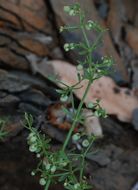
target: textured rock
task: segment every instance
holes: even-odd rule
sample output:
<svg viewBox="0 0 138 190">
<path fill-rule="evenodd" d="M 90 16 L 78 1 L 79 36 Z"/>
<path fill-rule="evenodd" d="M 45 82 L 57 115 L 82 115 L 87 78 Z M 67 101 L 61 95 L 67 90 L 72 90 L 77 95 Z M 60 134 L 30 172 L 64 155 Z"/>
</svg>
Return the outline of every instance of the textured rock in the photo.
<svg viewBox="0 0 138 190">
<path fill-rule="evenodd" d="M 11 67 L 12 68 L 22 69 L 25 70 L 29 68 L 29 63 L 26 59 L 25 57 L 21 56 L 15 52 L 14 51 L 10 51 L 10 49 L 3 47 L 4 48 L 0 48 L 0 61 L 3 63 L 0 63 L 4 66 L 7 65 Z"/>
<path fill-rule="evenodd" d="M 1 0 L 0 5 L 0 17 L 7 20 L 9 22 L 13 24 L 14 26 L 15 27 L 23 29 L 25 28 L 26 30 L 31 31 L 36 30 L 34 29 L 40 30 L 44 32 L 47 32 L 49 27 L 49 23 L 47 17 L 47 12 L 45 4 L 43 0 L 35 1 L 37 0 L 21 0 L 17 3 L 11 0 Z"/>
<path fill-rule="evenodd" d="M 138 151 L 134 151 L 132 152 L 127 152 L 119 156 L 117 160 L 113 160 L 107 167 L 99 169 L 93 173 L 93 178 L 92 183 L 96 189 L 101 190 L 130 190 L 132 185 L 133 184 L 134 184 L 137 179 L 138 171 Z"/>
<path fill-rule="evenodd" d="M 126 28 L 126 40 L 129 45 L 133 50 L 137 55 L 138 53 L 138 34 L 137 36 L 138 32 L 138 28 L 133 27 L 129 26 Z"/>
<path fill-rule="evenodd" d="M 5 107 L 16 106 L 20 101 L 21 100 L 17 97 L 13 95 L 8 95 L 3 98 L 0 98 L 0 107 Z"/>
<path fill-rule="evenodd" d="M 26 83 L 21 80 L 20 81 L 20 77 L 17 77 L 8 73 L 9 72 L 4 72 L 2 69 L 0 72 L 4 74 L 1 74 L 0 77 L 0 90 L 4 90 L 12 93 L 15 92 L 20 92 L 24 90 L 27 90 L 28 89 L 30 85 Z"/>
<path fill-rule="evenodd" d="M 119 0 L 113 1 L 115 0 L 109 0 L 109 8 L 110 6 L 109 10 L 107 22 L 107 25 L 111 31 L 112 35 L 112 37 L 117 45 L 118 43 L 119 45 L 119 41 L 121 40 L 121 31 L 124 24 L 123 23 L 123 22 L 126 18 L 124 7 L 122 1 L 123 0 Z M 120 11 L 117 10 L 121 9 L 120 10 Z M 118 14 L 115 13 L 118 12 Z"/>
</svg>

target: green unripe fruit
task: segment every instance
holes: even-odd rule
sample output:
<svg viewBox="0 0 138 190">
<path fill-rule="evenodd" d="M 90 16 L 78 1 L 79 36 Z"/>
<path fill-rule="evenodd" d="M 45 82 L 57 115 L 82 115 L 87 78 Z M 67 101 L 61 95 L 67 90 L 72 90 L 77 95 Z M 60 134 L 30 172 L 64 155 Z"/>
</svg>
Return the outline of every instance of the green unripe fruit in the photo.
<svg viewBox="0 0 138 190">
<path fill-rule="evenodd" d="M 39 181 L 39 184 L 43 186 L 46 184 L 46 180 L 43 178 L 42 177 Z"/>
<path fill-rule="evenodd" d="M 84 147 L 88 147 L 89 146 L 89 142 L 86 138 L 84 141 L 83 139 L 82 146 Z"/>
<path fill-rule="evenodd" d="M 81 134 L 77 133 L 73 135 L 72 138 L 73 141 L 78 141 L 80 139 L 80 135 Z"/>
</svg>

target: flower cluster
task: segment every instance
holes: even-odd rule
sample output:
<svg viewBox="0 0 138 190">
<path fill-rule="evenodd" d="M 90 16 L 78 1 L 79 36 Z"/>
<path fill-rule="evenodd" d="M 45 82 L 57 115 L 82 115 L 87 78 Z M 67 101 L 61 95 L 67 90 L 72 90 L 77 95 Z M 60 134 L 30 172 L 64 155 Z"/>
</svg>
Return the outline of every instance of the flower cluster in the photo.
<svg viewBox="0 0 138 190">
<path fill-rule="evenodd" d="M 38 154 L 41 150 L 41 147 L 38 140 L 36 132 L 31 132 L 28 137 L 27 139 L 28 139 L 29 148 L 30 152 L 33 152 Z"/>
<path fill-rule="evenodd" d="M 98 32 L 102 32 L 103 30 L 103 29 L 98 23 L 91 20 L 87 21 L 87 22 L 85 26 L 86 29 L 89 30 L 96 30 Z"/>
<path fill-rule="evenodd" d="M 102 65 L 107 67 L 111 67 L 113 64 L 113 58 L 111 57 L 105 56 L 101 58 L 102 61 Z"/>
<path fill-rule="evenodd" d="M 78 183 L 73 184 L 67 181 L 64 183 L 64 186 L 66 189 L 75 190 L 85 189 L 86 187 L 86 189 L 91 186 L 88 186 L 85 180 L 81 182 L 81 183 L 82 184 Z"/>
<path fill-rule="evenodd" d="M 106 113 L 105 109 L 103 109 L 100 105 L 100 100 L 97 99 L 95 103 L 91 102 L 87 103 L 86 107 L 89 109 L 91 109 L 93 112 L 93 116 L 106 118 L 107 117 L 107 113 Z"/>
<path fill-rule="evenodd" d="M 64 48 L 66 52 L 70 50 L 73 50 L 76 46 L 76 44 L 74 43 L 65 43 L 64 46 Z"/>
<path fill-rule="evenodd" d="M 78 144 L 79 143 L 83 148 L 87 148 L 90 144 L 89 140 L 86 136 L 86 135 L 78 133 L 75 133 L 74 135 L 73 133 L 72 140 L 74 144 Z"/>
<path fill-rule="evenodd" d="M 64 11 L 70 15 L 71 16 L 75 16 L 79 14 L 80 12 L 80 6 L 77 2 L 76 4 L 69 6 L 64 6 Z"/>
</svg>

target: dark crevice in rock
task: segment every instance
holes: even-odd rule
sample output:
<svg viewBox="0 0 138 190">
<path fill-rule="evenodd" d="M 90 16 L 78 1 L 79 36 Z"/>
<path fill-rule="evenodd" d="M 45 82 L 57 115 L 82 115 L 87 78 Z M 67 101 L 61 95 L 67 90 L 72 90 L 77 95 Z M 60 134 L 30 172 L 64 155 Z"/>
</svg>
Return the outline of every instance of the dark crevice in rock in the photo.
<svg viewBox="0 0 138 190">
<path fill-rule="evenodd" d="M 63 48 L 63 40 L 59 32 L 59 28 L 56 21 L 56 15 L 54 11 L 50 2 L 50 0 L 45 0 L 46 5 L 48 8 L 48 13 L 49 11 L 48 17 L 51 22 L 53 30 L 57 32 L 54 33 L 56 33 L 56 37 L 58 40 L 58 45 L 62 51 L 64 58 L 68 59 L 69 61 L 69 58 L 66 54 Z"/>
</svg>

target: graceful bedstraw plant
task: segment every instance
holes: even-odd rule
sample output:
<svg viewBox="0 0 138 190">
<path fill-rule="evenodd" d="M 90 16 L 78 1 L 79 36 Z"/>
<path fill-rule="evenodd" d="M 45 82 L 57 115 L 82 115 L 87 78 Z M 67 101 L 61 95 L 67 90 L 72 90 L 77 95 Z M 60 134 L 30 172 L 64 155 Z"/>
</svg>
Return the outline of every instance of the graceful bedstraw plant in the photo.
<svg viewBox="0 0 138 190">
<path fill-rule="evenodd" d="M 91 85 L 94 81 L 98 79 L 102 76 L 107 74 L 113 62 L 111 57 L 105 56 L 95 62 L 93 58 L 93 53 L 102 42 L 103 35 L 105 31 L 98 23 L 91 20 L 86 21 L 85 14 L 78 3 L 69 6 L 65 6 L 64 11 L 71 16 L 76 16 L 79 18 L 79 22 L 77 26 L 63 26 L 60 28 L 60 32 L 63 32 L 75 30 L 81 30 L 83 37 L 82 42 L 76 43 L 66 43 L 64 46 L 65 51 L 77 49 L 80 55 L 84 56 L 83 61 L 79 60 L 76 69 L 76 73 L 78 80 L 74 85 L 70 86 L 66 85 L 63 81 L 55 81 L 62 83 L 63 87 L 64 88 L 56 90 L 61 96 L 60 100 L 64 102 L 70 101 L 72 105 L 72 109 L 71 111 L 66 108 L 63 109 L 71 118 L 72 125 L 62 146 L 58 151 L 52 151 L 50 143 L 50 139 L 43 134 L 34 127 L 33 126 L 33 117 L 29 114 L 25 113 L 26 127 L 29 129 L 30 133 L 27 139 L 29 146 L 29 150 L 34 153 L 39 160 L 37 168 L 30 174 L 34 176 L 39 172 L 40 178 L 39 183 L 44 186 L 44 190 L 48 190 L 49 186 L 54 183 L 62 183 L 65 189 L 72 190 L 82 190 L 91 189 L 91 185 L 88 184 L 88 179 L 84 176 L 84 171 L 86 163 L 86 159 L 87 155 L 91 149 L 93 143 L 95 139 L 95 135 L 88 135 L 84 132 L 80 132 L 74 133 L 75 128 L 79 124 L 83 124 L 85 119 L 83 115 L 83 107 L 85 107 L 84 102 Z M 100 99 L 95 102 L 90 102 L 85 106 L 92 111 L 92 116 L 103 117 L 107 117 L 105 110 L 101 108 L 100 103 Z M 78 106 L 78 107 L 75 106 L 73 93 L 75 89 L 81 88 L 81 83 L 83 80 L 87 80 L 87 85 L 82 98 Z M 89 41 L 87 33 L 92 31 L 96 33 L 97 36 L 94 42 Z M 72 139 L 73 146 L 67 148 Z"/>
</svg>

